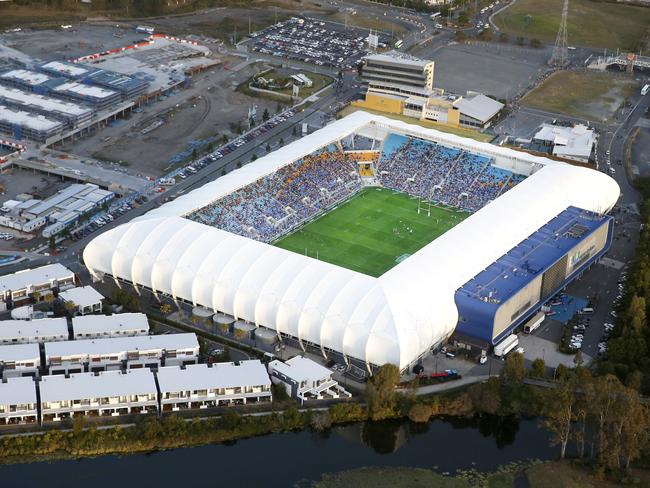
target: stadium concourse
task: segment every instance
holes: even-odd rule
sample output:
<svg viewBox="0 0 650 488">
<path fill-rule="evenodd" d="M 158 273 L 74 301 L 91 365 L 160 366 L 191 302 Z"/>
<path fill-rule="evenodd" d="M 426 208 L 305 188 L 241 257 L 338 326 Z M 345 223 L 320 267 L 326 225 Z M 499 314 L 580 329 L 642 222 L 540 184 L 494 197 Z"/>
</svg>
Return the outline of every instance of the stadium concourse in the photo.
<svg viewBox="0 0 650 488">
<path fill-rule="evenodd" d="M 607 214 L 619 198 L 619 187 L 607 174 L 361 112 L 349 116 L 95 238 L 84 250 L 84 261 L 95 279 L 113 278 L 119 286 L 127 285 L 194 306 L 199 305 L 249 326 L 250 334 L 268 337 L 271 330 L 280 340 L 330 358 L 371 368 L 390 362 L 405 370 L 457 331 L 488 345 L 496 343 L 538 310 L 545 301 L 599 259 L 611 245 L 612 219 Z M 360 267 L 330 257 L 328 262 L 272 245 L 308 230 L 346 211 L 339 237 L 331 245 L 386 250 L 385 241 L 390 241 L 392 262 L 376 277 L 354 270 Z M 374 187 L 411 202 L 411 214 L 390 215 L 391 204 L 384 207 L 383 229 L 375 229 L 375 242 L 366 239 L 367 225 L 354 226 L 354 214 L 346 209 Z M 430 226 L 418 236 L 416 249 L 407 249 L 412 244 L 410 219 L 440 219 L 440 208 L 460 215 L 445 226 Z"/>
</svg>

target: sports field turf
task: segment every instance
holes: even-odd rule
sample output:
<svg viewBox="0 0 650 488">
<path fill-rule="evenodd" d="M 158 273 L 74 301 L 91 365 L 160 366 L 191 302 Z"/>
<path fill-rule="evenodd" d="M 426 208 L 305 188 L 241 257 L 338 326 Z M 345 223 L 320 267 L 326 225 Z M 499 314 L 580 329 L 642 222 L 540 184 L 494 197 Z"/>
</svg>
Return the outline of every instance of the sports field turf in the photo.
<svg viewBox="0 0 650 488">
<path fill-rule="evenodd" d="M 418 200 L 405 194 L 382 188 L 367 188 L 353 198 L 321 217 L 276 242 L 276 246 L 315 258 L 375 277 L 379 276 L 397 264 L 398 259 L 414 253 L 464 219 L 469 214 L 449 209 L 431 207 L 431 217 L 425 213 L 417 214 Z"/>
</svg>

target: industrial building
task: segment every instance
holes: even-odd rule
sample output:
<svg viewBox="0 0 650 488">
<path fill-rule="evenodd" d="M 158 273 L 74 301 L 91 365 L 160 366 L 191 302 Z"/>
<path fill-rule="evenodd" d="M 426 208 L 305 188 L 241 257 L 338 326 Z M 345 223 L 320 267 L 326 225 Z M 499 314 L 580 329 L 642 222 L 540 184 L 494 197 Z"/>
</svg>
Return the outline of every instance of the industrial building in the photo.
<svg viewBox="0 0 650 488">
<path fill-rule="evenodd" d="M 67 341 L 69 337 L 68 324 L 65 318 L 62 317 L 58 318 L 47 318 L 27 321 L 25 320 L 6 320 L 0 321 L 0 345 L 11 344 L 21 344 L 54 341 Z"/>
<path fill-rule="evenodd" d="M 0 381 L 0 425 L 36 422 L 38 417 L 36 389 L 34 379 L 30 377 L 15 377 Z"/>
<path fill-rule="evenodd" d="M 94 372 L 112 370 L 147 368 L 157 369 L 161 366 L 183 366 L 198 363 L 199 345 L 195 334 L 191 333 L 156 335 L 75 340 L 70 341 L 45 343 L 45 362 L 50 374 L 67 374 L 79 372 Z"/>
<path fill-rule="evenodd" d="M 90 183 L 76 183 L 70 185 L 44 200 L 40 200 L 26 197 L 21 200 L 7 200 L 0 209 L 0 225 L 30 233 L 43 227 L 43 237 L 48 238 L 58 233 L 75 223 L 84 215 L 97 210 L 115 197 L 113 192 L 101 189 L 97 185 Z"/>
<path fill-rule="evenodd" d="M 75 276 L 73 272 L 59 263 L 55 263 L 35 268 L 22 270 L 12 274 L 0 276 L 0 311 L 12 308 L 29 303 L 32 300 L 42 300 L 46 294 L 50 294 L 55 290 L 63 290 L 75 286 Z"/>
<path fill-rule="evenodd" d="M 135 413 L 157 413 L 157 398 L 158 394 L 154 374 L 148 369 L 121 371 L 110 371 L 97 374 L 91 373 L 82 373 L 72 374 L 68 377 L 60 375 L 52 376 L 44 376 L 39 383 L 40 397 L 40 410 L 42 422 L 58 421 L 75 415 L 114 416 Z"/>
<path fill-rule="evenodd" d="M 66 307 L 69 305 L 74 306 L 74 310 L 70 310 L 76 314 L 83 315 L 96 313 L 102 311 L 102 303 L 105 297 L 90 286 L 85 286 L 83 287 L 77 287 L 66 290 L 60 293 L 58 297 Z"/>
<path fill-rule="evenodd" d="M 73 339 L 96 339 L 114 337 L 137 336 L 145 336 L 149 334 L 150 330 L 148 320 L 146 315 L 142 313 L 122 313 L 110 315 L 95 315 L 72 317 Z"/>
<path fill-rule="evenodd" d="M 123 100 L 134 99 L 145 94 L 149 85 L 148 82 L 135 77 L 115 72 L 103 70 L 97 70 L 87 77 L 86 81 L 98 86 L 120 93 Z"/>
<path fill-rule="evenodd" d="M 81 64 L 71 63 L 63 61 L 56 61 L 56 60 L 40 64 L 39 70 L 55 77 L 63 77 L 76 80 L 82 80 L 96 70 L 85 66 Z"/>
<path fill-rule="evenodd" d="M 190 365 L 184 368 L 176 366 L 161 367 L 156 374 L 160 391 L 161 412 L 192 408 L 201 408 L 267 402 L 272 401 L 271 382 L 264 366 L 259 360 L 247 360 L 234 363 L 215 363 L 211 366 L 204 364 Z"/>
<path fill-rule="evenodd" d="M 274 384 L 282 384 L 288 395 L 302 403 L 306 400 L 316 400 L 331 399 L 343 397 L 351 397 L 350 393 L 340 386 L 336 380 L 332 379 L 332 371 L 312 360 L 302 356 L 296 356 L 284 362 L 277 360 L 271 361 L 268 365 L 268 371 Z"/>
<path fill-rule="evenodd" d="M 39 374 L 39 369 L 41 365 L 40 350 L 38 343 L 29 343 L 27 344 L 22 344 L 0 345 L 0 374 L 3 379 L 14 377 L 31 376 L 36 378 Z"/>
<path fill-rule="evenodd" d="M 273 331 L 284 341 L 327 358 L 363 364 L 370 372 L 376 366 L 391 362 L 404 371 L 433 349 L 448 340 L 457 327 L 492 342 L 514 326 L 551 292 L 573 280 L 608 249 L 612 222 L 607 216 L 621 193 L 615 181 L 601 172 L 371 114 L 356 112 L 218 179 L 181 196 L 93 239 L 84 250 L 84 262 L 95 279 L 113 279 L 121 286 L 130 285 L 171 297 L 179 303 L 204 307 L 249 324 L 252 328 Z M 447 153 L 464 154 L 486 161 L 491 169 L 518 176 L 519 183 L 487 200 L 484 206 L 380 276 L 373 277 L 220 228 L 186 218 L 192 211 L 212 205 L 215 201 L 326 147 L 338 147 L 353 135 L 371 139 L 381 145 L 391 136 Z M 464 292 L 476 293 L 473 303 L 504 298 L 499 312 L 494 311 L 495 321 L 478 323 L 457 300 Z M 501 296 L 489 297 L 491 277 L 483 278 L 481 272 L 497 269 Z M 536 242 L 546 249 L 561 244 L 561 248 L 529 259 L 521 257 Z M 520 276 L 535 283 L 521 289 Z M 548 235 L 561 230 L 557 242 Z M 539 285 L 539 297 L 531 291 Z M 517 295 L 515 302 L 505 298 Z M 527 300 L 522 291 L 531 292 Z"/>
<path fill-rule="evenodd" d="M 45 94 L 49 92 L 52 86 L 60 85 L 60 81 L 45 74 L 26 69 L 13 69 L 1 74 L 0 75 L 0 82 L 5 85 L 18 88 L 25 89 L 41 94 Z"/>
</svg>

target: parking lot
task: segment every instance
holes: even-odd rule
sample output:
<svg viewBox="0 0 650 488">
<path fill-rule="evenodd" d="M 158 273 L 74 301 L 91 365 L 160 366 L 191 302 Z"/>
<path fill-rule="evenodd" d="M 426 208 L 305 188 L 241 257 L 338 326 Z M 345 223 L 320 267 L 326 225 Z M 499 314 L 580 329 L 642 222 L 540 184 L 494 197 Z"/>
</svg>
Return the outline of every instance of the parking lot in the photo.
<svg viewBox="0 0 650 488">
<path fill-rule="evenodd" d="M 279 57 L 311 63 L 321 66 L 326 66 L 338 69 L 351 69 L 355 67 L 364 55 L 368 53 L 365 46 L 367 36 L 361 31 L 356 29 L 345 29 L 338 25 L 314 19 L 292 18 L 284 22 L 269 27 L 252 35 L 253 39 L 251 44 L 254 51 Z M 380 36 L 380 43 L 385 44 L 389 40 L 384 36 Z"/>
<path fill-rule="evenodd" d="M 482 43 L 464 44 L 452 43 L 441 48 L 424 47 L 414 51 L 417 56 L 434 60 L 436 65 L 434 85 L 454 93 L 463 94 L 470 90 L 501 98 L 511 99 L 517 94 L 527 90 L 547 68 L 546 64 L 549 54 L 546 48 L 538 49 L 523 48 L 509 44 L 491 43 Z"/>
</svg>

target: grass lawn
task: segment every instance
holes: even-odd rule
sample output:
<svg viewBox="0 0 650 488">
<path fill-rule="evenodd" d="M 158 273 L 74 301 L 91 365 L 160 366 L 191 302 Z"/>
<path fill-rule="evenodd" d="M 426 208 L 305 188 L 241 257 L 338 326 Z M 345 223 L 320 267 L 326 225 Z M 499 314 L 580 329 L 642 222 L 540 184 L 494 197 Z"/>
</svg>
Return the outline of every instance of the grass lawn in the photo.
<svg viewBox="0 0 650 488">
<path fill-rule="evenodd" d="M 637 83 L 632 79 L 617 76 L 609 73 L 560 71 L 555 73 L 544 81 L 541 85 L 533 90 L 522 99 L 521 104 L 543 110 L 596 121 L 606 122 L 611 120 L 626 98 L 631 96 L 637 89 Z"/>
<path fill-rule="evenodd" d="M 324 75 L 307 71 L 302 70 L 295 72 L 303 74 L 309 78 L 313 83 L 312 87 L 301 87 L 299 93 L 300 98 L 306 98 L 330 84 L 334 81 L 331 77 Z M 285 77 L 287 75 L 283 75 L 274 70 L 264 75 L 265 78 L 274 78 L 278 76 Z M 292 95 L 292 88 L 288 88 L 284 90 L 278 90 L 278 92 L 288 95 Z"/>
<path fill-rule="evenodd" d="M 650 24 L 650 8 L 589 0 L 570 0 L 567 29 L 569 45 L 596 47 L 603 47 L 611 49 L 635 50 Z M 494 20 L 501 30 L 512 35 L 538 39 L 553 43 L 559 29 L 563 0 L 518 0 L 514 4 L 495 16 Z"/>
<path fill-rule="evenodd" d="M 312 257 L 375 277 L 379 276 L 397 264 L 397 258 L 414 253 L 464 219 L 468 214 L 463 212 L 435 207 L 431 211 L 431 216 L 417 213 L 418 200 L 408 195 L 381 188 L 369 188 L 362 191 L 358 195 L 316 220 L 307 224 L 292 234 L 277 241 L 276 246 Z"/>
<path fill-rule="evenodd" d="M 493 135 L 482 133 L 476 130 L 461 128 L 456 128 L 435 122 L 431 121 L 421 120 L 402 115 L 383 112 L 349 105 L 339 112 L 339 116 L 343 117 L 359 110 L 374 114 L 383 116 L 408 123 L 438 130 L 442 132 L 450 133 L 469 138 L 482 142 L 490 142 L 494 137 Z"/>
</svg>

